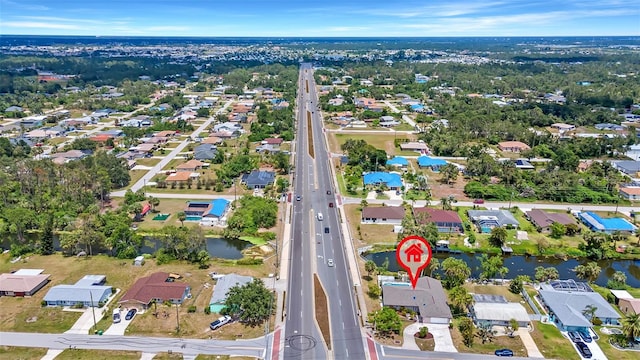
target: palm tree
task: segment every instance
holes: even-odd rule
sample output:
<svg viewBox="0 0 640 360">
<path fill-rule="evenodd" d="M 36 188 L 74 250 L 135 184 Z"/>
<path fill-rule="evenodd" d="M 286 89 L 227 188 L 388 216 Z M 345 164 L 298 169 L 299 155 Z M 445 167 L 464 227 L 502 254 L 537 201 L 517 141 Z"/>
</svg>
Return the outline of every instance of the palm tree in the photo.
<svg viewBox="0 0 640 360">
<path fill-rule="evenodd" d="M 582 314 L 592 320 L 595 316 L 595 312 L 596 313 L 598 309 L 596 306 L 589 304 L 591 305 L 587 305 L 582 312 Z"/>
<path fill-rule="evenodd" d="M 365 272 L 366 270 L 369 277 L 370 277 L 372 272 L 375 272 L 377 268 L 377 266 L 374 261 L 370 260 L 367 260 L 365 264 Z"/>
<path fill-rule="evenodd" d="M 440 202 L 443 210 L 451 210 L 452 208 L 451 203 L 452 205 L 452 201 L 451 197 L 443 197 Z"/>
<path fill-rule="evenodd" d="M 461 312 L 466 312 L 468 306 L 472 305 L 474 300 L 471 294 L 469 294 L 467 290 L 461 286 L 457 286 L 452 289 L 449 293 L 450 300 L 453 306 Z"/>
<path fill-rule="evenodd" d="M 439 269 L 440 267 L 440 263 L 438 259 L 436 258 L 432 258 L 432 259 L 425 270 L 423 274 L 426 274 L 427 270 L 429 272 L 429 276 L 432 277 L 433 277 L 433 273 L 434 271 Z"/>
<path fill-rule="evenodd" d="M 178 219 L 181 223 L 182 228 L 184 225 L 184 221 L 185 221 L 187 217 L 185 212 L 183 211 L 182 211 L 177 214 Z"/>
<path fill-rule="evenodd" d="M 152 212 L 155 212 L 155 208 L 160 204 L 160 199 L 152 196 L 149 196 L 148 201 L 152 208 Z"/>
<path fill-rule="evenodd" d="M 640 338 L 640 314 L 627 314 L 622 320 L 622 330 L 624 335 L 631 339 L 636 339 Z"/>
</svg>

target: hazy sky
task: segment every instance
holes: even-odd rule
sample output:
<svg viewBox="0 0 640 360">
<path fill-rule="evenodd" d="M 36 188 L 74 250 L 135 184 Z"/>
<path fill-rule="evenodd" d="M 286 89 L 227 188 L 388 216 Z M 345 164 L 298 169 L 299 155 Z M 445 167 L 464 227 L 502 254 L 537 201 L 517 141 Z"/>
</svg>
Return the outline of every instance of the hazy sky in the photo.
<svg viewBox="0 0 640 360">
<path fill-rule="evenodd" d="M 406 0 L 274 0 L 71 0 L 0 0 L 0 34 L 55 35 L 208 36 L 286 36 L 301 37 L 462 36 L 557 36 L 640 35 L 640 0 L 424 0 L 420 1 Z"/>
</svg>

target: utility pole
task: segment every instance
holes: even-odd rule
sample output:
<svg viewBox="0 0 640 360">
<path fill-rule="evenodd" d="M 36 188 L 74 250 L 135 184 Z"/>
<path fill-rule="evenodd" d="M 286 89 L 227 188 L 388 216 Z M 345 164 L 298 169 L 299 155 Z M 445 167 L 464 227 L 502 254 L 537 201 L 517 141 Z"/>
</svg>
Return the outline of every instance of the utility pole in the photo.
<svg viewBox="0 0 640 360">
<path fill-rule="evenodd" d="M 89 290 L 90 296 L 91 305 L 92 309 L 94 325 L 94 333 L 98 332 L 97 331 L 97 326 L 95 314 L 95 307 L 93 301 L 92 293 L 91 290 Z"/>
<path fill-rule="evenodd" d="M 514 193 L 515 192 L 511 191 L 511 194 L 509 202 L 509 211 L 511 208 L 512 202 Z"/>
<path fill-rule="evenodd" d="M 177 327 L 177 333 L 181 332 L 180 331 L 179 316 L 179 312 L 178 305 L 176 302 L 176 311 Z"/>
</svg>

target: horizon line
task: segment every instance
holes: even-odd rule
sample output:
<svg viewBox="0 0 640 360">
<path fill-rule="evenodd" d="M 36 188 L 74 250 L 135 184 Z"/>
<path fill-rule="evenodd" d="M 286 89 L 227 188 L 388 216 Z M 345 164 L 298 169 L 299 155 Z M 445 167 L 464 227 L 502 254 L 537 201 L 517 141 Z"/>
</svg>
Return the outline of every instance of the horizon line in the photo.
<svg viewBox="0 0 640 360">
<path fill-rule="evenodd" d="M 0 34 L 0 37 L 5 36 L 34 37 L 75 37 L 98 38 L 102 37 L 121 38 L 215 38 L 252 38 L 265 39 L 278 38 L 301 39 L 343 38 L 354 39 L 412 39 L 435 38 L 529 38 L 533 37 L 544 38 L 564 38 L 568 37 L 583 38 L 625 37 L 640 38 L 640 34 L 636 35 L 518 35 L 514 36 L 498 35 L 472 35 L 450 36 L 439 35 L 427 36 L 342 36 L 338 35 L 328 36 L 280 36 L 276 35 L 270 36 L 250 36 L 244 35 L 240 36 L 202 35 L 73 35 L 51 34 Z"/>
</svg>

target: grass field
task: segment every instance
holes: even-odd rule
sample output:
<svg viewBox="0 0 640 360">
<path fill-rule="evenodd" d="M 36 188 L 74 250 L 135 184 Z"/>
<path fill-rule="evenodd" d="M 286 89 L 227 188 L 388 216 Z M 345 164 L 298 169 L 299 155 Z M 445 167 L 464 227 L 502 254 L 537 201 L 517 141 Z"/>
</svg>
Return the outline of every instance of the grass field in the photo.
<svg viewBox="0 0 640 360">
<path fill-rule="evenodd" d="M 367 144 L 371 145 L 378 149 L 383 149 L 390 155 L 394 155 L 399 148 L 397 149 L 394 144 L 394 139 L 413 139 L 412 136 L 405 133 L 397 134 L 390 131 L 388 135 L 383 133 L 377 134 L 343 134 L 332 132 L 328 134 L 329 138 L 335 137 L 336 141 L 329 141 L 330 147 L 330 151 L 338 153 L 343 152 L 340 148 L 348 139 L 363 140 L 367 142 Z"/>
<path fill-rule="evenodd" d="M 357 247 L 368 245 L 381 244 L 392 244 L 396 242 L 397 238 L 397 234 L 393 233 L 393 225 L 365 224 L 361 224 L 361 213 L 359 204 L 350 204 L 344 206 L 344 210 L 346 213 L 349 225 L 351 229 L 351 233 L 357 241 L 354 245 Z M 358 230 L 358 225 L 360 228 L 360 237 Z"/>
<path fill-rule="evenodd" d="M 554 325 L 546 324 L 542 324 L 538 322 L 534 322 L 535 330 L 530 334 L 545 358 L 565 359 L 569 360 L 576 359 L 580 359 L 580 357 L 574 348 L 569 339 L 565 338 Z"/>
<path fill-rule="evenodd" d="M 0 359 L 23 360 L 41 359 L 47 352 L 48 349 L 44 348 L 18 347 L 0 346 Z"/>
<path fill-rule="evenodd" d="M 472 346 L 468 347 L 464 345 L 463 338 L 458 328 L 458 323 L 457 319 L 454 319 L 454 325 L 451 331 L 453 343 L 456 348 L 460 352 L 483 354 L 494 356 L 494 351 L 499 349 L 506 348 L 510 349 L 514 352 L 514 356 L 520 356 L 527 357 L 527 352 L 519 336 L 514 337 L 512 338 L 508 336 L 495 336 L 493 341 L 482 344 L 480 339 L 476 337 Z"/>
<path fill-rule="evenodd" d="M 141 352 L 129 351 L 117 351 L 95 350 L 73 349 L 65 350 L 54 359 L 59 360 L 98 360 L 121 359 L 125 360 L 129 359 L 134 360 L 140 359 L 141 355 Z"/>
<path fill-rule="evenodd" d="M 136 159 L 136 164 L 139 165 L 150 166 L 154 166 L 160 162 L 162 160 L 158 158 L 139 158 L 141 159 Z"/>
</svg>

